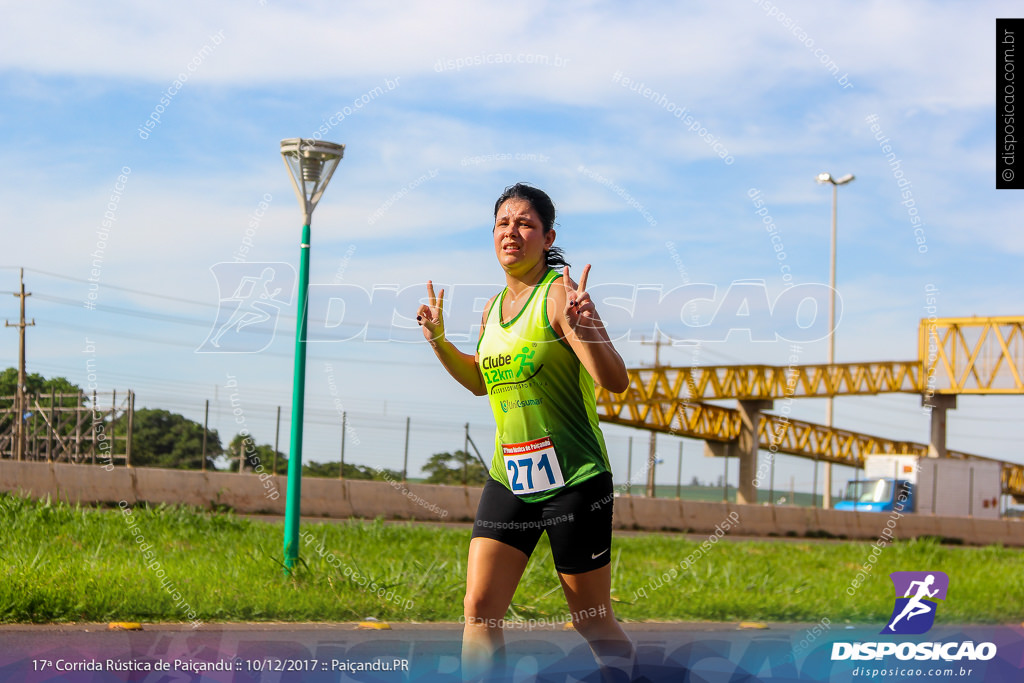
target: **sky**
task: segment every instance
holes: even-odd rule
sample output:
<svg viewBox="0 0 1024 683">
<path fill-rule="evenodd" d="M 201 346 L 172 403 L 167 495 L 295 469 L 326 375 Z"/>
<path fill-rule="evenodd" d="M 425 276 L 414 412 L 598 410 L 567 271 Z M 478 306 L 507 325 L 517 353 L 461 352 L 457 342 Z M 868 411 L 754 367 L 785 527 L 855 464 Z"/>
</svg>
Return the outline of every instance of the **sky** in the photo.
<svg viewBox="0 0 1024 683">
<path fill-rule="evenodd" d="M 556 239 L 575 269 L 592 263 L 590 287 L 627 366 L 652 364 L 656 330 L 684 343 L 660 348 L 661 363 L 692 365 L 825 362 L 832 188 L 814 181 L 819 172 L 856 177 L 838 189 L 836 361 L 915 360 L 921 317 L 1021 315 L 1022 194 L 995 188 L 995 20 L 1020 9 L 1010 2 L 528 2 L 516 4 L 444 2 L 344 3 L 259 1 L 215 3 L 6 3 L 0 33 L 0 224 L 3 234 L 0 317 L 16 323 L 19 268 L 24 268 L 28 298 L 27 369 L 108 391 L 136 391 L 136 407 L 165 408 L 202 421 L 205 403 L 224 444 L 242 428 L 273 445 L 281 407 L 280 449 L 287 451 L 302 214 L 278 150 L 284 138 L 312 137 L 345 145 L 345 153 L 312 219 L 310 341 L 308 348 L 304 461 L 340 458 L 342 412 L 346 417 L 345 462 L 402 469 L 409 419 L 409 471 L 414 476 L 432 453 L 463 448 L 465 427 L 486 458 L 494 438 L 487 399 L 473 397 L 446 375 L 410 320 L 430 278 L 449 291 L 448 329 L 464 350 L 471 351 L 482 304 L 505 284 L 492 247 L 493 203 L 505 186 L 522 180 L 547 190 L 557 206 Z M 1023 463 L 1021 397 L 961 397 L 948 422 L 949 447 Z M 834 424 L 856 431 L 925 443 L 930 425 L 916 395 L 837 398 Z M 657 481 L 673 485 L 682 451 L 682 480 L 716 481 L 725 463 L 703 456 L 700 441 L 659 437 Z M 243 335 L 228 329 L 219 348 L 209 342 L 237 305 L 238 286 L 269 268 L 273 278 L 262 306 L 269 318 Z M 604 430 L 617 483 L 630 471 L 641 471 L 648 433 L 608 425 Z M 776 489 L 812 489 L 811 462 L 784 456 L 777 462 Z M 824 400 L 798 400 L 791 416 L 824 423 Z M 17 332 L 7 328 L 0 349 L 3 368 L 18 363 Z M 836 489 L 853 471 L 837 467 Z"/>
</svg>

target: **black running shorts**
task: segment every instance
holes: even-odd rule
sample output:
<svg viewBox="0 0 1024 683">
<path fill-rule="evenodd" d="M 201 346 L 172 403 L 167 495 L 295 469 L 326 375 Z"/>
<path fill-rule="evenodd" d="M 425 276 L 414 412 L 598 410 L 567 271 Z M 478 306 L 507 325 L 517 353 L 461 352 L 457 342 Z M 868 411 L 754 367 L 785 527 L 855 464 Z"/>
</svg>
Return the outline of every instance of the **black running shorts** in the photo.
<svg viewBox="0 0 1024 683">
<path fill-rule="evenodd" d="M 488 479 L 481 495 L 472 536 L 493 539 L 511 546 L 530 556 L 542 533 L 547 530 L 555 566 L 558 572 L 566 574 L 579 574 L 603 567 L 610 562 L 613 506 L 612 478 L 610 473 L 600 473 L 579 484 L 566 488 L 550 499 L 533 503 L 523 501 L 496 480 Z"/>
</svg>

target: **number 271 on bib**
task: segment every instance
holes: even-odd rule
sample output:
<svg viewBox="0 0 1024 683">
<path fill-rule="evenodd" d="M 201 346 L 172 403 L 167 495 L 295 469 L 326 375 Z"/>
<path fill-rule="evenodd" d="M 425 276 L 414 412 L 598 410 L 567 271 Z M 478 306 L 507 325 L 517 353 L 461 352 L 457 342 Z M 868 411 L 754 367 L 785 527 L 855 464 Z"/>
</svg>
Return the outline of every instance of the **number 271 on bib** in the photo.
<svg viewBox="0 0 1024 683">
<path fill-rule="evenodd" d="M 564 480 L 552 442 L 548 436 L 528 442 L 502 445 L 503 456 L 511 490 L 518 495 L 545 491 L 563 486 Z"/>
</svg>

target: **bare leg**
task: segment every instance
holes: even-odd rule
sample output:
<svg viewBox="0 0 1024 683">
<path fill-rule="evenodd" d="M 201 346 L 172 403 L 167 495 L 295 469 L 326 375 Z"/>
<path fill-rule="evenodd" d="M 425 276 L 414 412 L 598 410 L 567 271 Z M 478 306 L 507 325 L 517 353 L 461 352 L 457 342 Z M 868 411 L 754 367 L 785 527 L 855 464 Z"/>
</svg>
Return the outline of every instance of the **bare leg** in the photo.
<svg viewBox="0 0 1024 683">
<path fill-rule="evenodd" d="M 494 654 L 504 646 L 502 623 L 528 561 L 528 556 L 516 548 L 492 539 L 479 537 L 471 540 L 467 566 L 467 583 L 464 604 L 465 624 L 462 653 L 463 678 L 467 680 L 474 680 L 490 672 L 493 664 Z"/>
<path fill-rule="evenodd" d="M 607 679 L 615 681 L 631 681 L 635 664 L 635 651 L 632 643 L 615 618 L 610 601 L 611 565 L 606 565 L 602 568 L 579 574 L 559 574 L 575 628 L 588 642 Z"/>
<path fill-rule="evenodd" d="M 907 616 L 907 620 L 911 619 L 913 616 L 917 616 L 923 614 L 928 613 L 932 610 L 927 604 L 920 603 L 913 608 Z"/>
<path fill-rule="evenodd" d="M 892 622 L 889 624 L 888 629 L 894 632 L 894 625 L 899 621 L 905 616 L 909 614 L 913 617 L 913 611 L 915 607 L 914 602 L 908 602 L 904 608 L 898 616 L 894 618 Z"/>
</svg>

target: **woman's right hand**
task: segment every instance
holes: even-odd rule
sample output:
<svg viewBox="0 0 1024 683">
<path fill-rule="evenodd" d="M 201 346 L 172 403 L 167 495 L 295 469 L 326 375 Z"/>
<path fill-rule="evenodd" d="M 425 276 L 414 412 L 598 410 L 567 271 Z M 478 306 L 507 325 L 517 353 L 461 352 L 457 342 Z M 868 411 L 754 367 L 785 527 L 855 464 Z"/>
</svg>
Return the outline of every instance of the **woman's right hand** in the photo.
<svg viewBox="0 0 1024 683">
<path fill-rule="evenodd" d="M 425 339 L 434 346 L 444 340 L 443 303 L 444 289 L 440 290 L 439 296 L 435 296 L 432 281 L 428 280 L 427 287 L 429 304 L 422 304 L 417 311 L 417 322 L 422 328 Z"/>
</svg>

